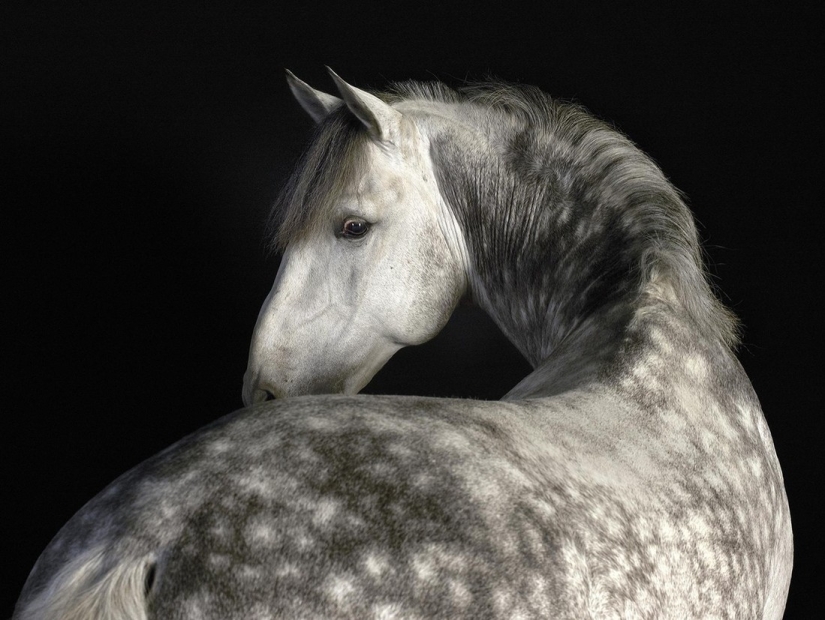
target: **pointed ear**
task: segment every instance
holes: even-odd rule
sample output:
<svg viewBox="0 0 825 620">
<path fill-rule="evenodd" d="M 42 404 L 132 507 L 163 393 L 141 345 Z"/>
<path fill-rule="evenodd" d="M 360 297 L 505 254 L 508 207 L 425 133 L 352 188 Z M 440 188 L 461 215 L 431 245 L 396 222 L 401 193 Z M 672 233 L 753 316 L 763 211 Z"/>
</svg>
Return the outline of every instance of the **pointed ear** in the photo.
<svg viewBox="0 0 825 620">
<path fill-rule="evenodd" d="M 379 142 L 392 143 L 398 131 L 401 114 L 390 106 L 373 95 L 348 84 L 343 80 L 331 69 L 326 67 L 334 81 L 342 98 L 349 109 L 367 128 L 372 138 Z"/>
<path fill-rule="evenodd" d="M 288 84 L 293 94 L 301 106 L 311 117 L 317 123 L 323 122 L 326 116 L 337 108 L 345 103 L 339 98 L 314 89 L 304 82 L 296 77 L 292 72 L 287 69 L 286 76 Z"/>
</svg>

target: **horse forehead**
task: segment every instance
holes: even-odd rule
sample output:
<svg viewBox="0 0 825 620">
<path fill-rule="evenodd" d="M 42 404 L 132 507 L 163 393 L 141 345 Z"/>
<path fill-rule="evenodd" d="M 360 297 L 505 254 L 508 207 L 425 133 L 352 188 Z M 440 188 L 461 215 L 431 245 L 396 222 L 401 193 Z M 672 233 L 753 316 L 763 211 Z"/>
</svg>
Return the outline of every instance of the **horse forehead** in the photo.
<svg viewBox="0 0 825 620">
<path fill-rule="evenodd" d="M 420 175 L 416 173 L 416 169 L 400 157 L 375 156 L 370 162 L 368 168 L 362 176 L 356 180 L 349 192 L 345 192 L 344 199 L 355 199 L 360 202 L 398 203 L 419 186 Z"/>
<path fill-rule="evenodd" d="M 360 200 L 369 200 L 377 197 L 388 198 L 397 198 L 403 195 L 405 187 L 408 183 L 400 172 L 392 167 L 371 166 L 369 170 L 356 182 L 352 192 L 353 196 Z"/>
</svg>

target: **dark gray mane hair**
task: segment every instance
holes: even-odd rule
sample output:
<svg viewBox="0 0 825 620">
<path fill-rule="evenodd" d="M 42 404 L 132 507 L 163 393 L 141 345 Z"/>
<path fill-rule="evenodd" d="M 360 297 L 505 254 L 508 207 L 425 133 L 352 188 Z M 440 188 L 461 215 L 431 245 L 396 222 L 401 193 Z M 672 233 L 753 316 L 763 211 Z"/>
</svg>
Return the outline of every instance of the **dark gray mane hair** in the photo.
<svg viewBox="0 0 825 620">
<path fill-rule="evenodd" d="M 738 343 L 737 319 L 715 297 L 705 268 L 694 218 L 679 194 L 651 159 L 618 131 L 593 117 L 578 105 L 557 101 L 536 88 L 489 81 L 454 89 L 440 83 L 407 82 L 393 85 L 389 92 L 375 94 L 389 103 L 413 100 L 468 106 L 468 113 L 493 126 L 511 126 L 496 158 L 469 152 L 458 144 L 448 128 L 432 140 L 431 154 L 441 190 L 462 225 L 480 277 L 494 283 L 502 278 L 502 265 L 516 265 L 527 253 L 542 269 L 518 269 L 508 275 L 531 280 L 520 283 L 529 290 L 559 290 L 554 284 L 565 278 L 561 271 L 579 267 L 581 289 L 571 315 L 595 308 L 615 297 L 640 294 L 650 282 L 663 277 L 671 283 L 678 300 L 703 331 L 731 347 Z M 277 201 L 269 225 L 276 248 L 283 249 L 288 242 L 327 220 L 324 216 L 348 181 L 364 172 L 367 132 L 343 106 L 320 124 L 309 147 Z M 589 218 L 609 231 L 600 236 L 577 238 L 571 227 L 582 218 Z M 559 220 L 560 204 L 575 213 L 568 224 Z M 498 223 L 519 229 L 504 242 Z M 569 254 L 549 256 L 549 248 L 563 248 L 570 244 Z"/>
</svg>

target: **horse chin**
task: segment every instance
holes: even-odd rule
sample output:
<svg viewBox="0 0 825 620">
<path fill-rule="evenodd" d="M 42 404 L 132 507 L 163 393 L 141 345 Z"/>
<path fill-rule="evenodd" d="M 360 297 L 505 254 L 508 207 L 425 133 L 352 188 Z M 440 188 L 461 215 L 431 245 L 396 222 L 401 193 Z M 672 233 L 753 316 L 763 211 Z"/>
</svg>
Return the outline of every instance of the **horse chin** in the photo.
<svg viewBox="0 0 825 620">
<path fill-rule="evenodd" d="M 243 399 L 246 406 L 254 405 L 260 402 L 302 396 L 333 395 L 354 395 L 359 393 L 372 379 L 400 347 L 396 346 L 377 355 L 371 356 L 369 362 L 356 369 L 352 369 L 344 376 L 334 377 L 315 377 L 311 380 L 305 381 L 295 377 L 282 381 L 255 381 L 249 371 L 244 381 Z"/>
<path fill-rule="evenodd" d="M 359 393 L 369 383 L 380 368 L 380 367 L 367 375 L 361 375 L 347 379 L 343 383 L 342 389 L 339 393 L 346 395 L 354 395 Z"/>
<path fill-rule="evenodd" d="M 287 387 L 279 388 L 269 388 L 270 398 L 279 399 L 302 396 L 339 395 L 355 395 L 368 384 L 374 373 L 365 378 L 361 376 L 330 381 L 316 382 L 309 384 L 297 384 L 293 383 Z"/>
</svg>

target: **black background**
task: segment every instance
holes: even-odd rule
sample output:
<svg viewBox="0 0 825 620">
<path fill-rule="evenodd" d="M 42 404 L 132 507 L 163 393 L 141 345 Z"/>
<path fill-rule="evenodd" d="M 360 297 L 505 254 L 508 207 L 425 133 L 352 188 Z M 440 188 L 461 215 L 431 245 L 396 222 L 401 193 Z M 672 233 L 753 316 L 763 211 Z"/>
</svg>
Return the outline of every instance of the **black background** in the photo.
<svg viewBox="0 0 825 620">
<path fill-rule="evenodd" d="M 745 12 L 700 9 L 692 3 L 654 8 L 614 3 L 543 4 L 540 13 L 501 2 L 494 11 L 476 2 L 328 6 L 273 3 L 257 6 L 176 2 L 174 8 L 112 2 L 85 8 L 4 7 L 0 22 L 0 152 L 3 177 L 0 210 L 3 243 L 2 454 L 1 617 L 8 616 L 35 558 L 69 517 L 113 478 L 191 431 L 240 406 L 241 381 L 254 320 L 276 272 L 277 257 L 266 257 L 262 227 L 271 202 L 308 137 L 311 123 L 294 103 L 282 77 L 285 66 L 319 89 L 332 90 L 325 63 L 358 87 L 381 87 L 394 80 L 439 78 L 451 84 L 488 75 L 536 85 L 555 95 L 576 99 L 623 130 L 658 162 L 695 210 L 717 284 L 746 327 L 740 357 L 760 396 L 786 477 L 795 531 L 796 563 L 786 617 L 806 618 L 822 605 L 821 451 L 820 290 L 822 216 L 821 101 L 823 22 L 820 15 L 783 5 L 754 4 Z M 461 306 L 444 332 L 428 345 L 398 353 L 365 391 L 499 398 L 527 372 L 527 365 L 479 311 Z"/>
</svg>

